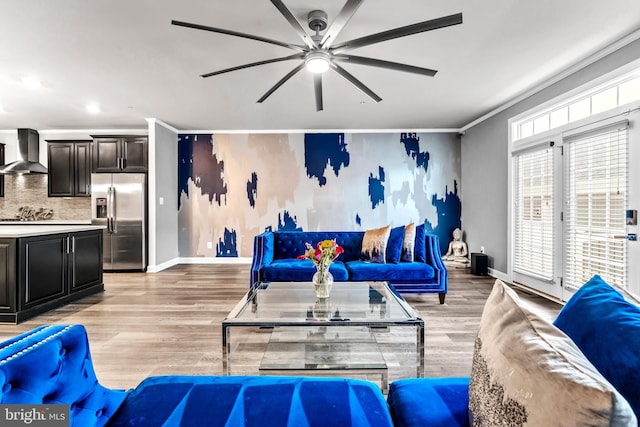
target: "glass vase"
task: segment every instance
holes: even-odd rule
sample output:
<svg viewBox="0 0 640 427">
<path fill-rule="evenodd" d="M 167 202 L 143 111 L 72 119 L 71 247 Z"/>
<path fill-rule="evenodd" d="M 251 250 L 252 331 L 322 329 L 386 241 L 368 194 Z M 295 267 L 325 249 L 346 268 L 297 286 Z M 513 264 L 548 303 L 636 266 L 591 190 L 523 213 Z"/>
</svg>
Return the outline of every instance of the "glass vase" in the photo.
<svg viewBox="0 0 640 427">
<path fill-rule="evenodd" d="M 331 290 L 334 279 L 332 274 L 328 271 L 321 271 L 319 270 L 313 275 L 312 282 L 314 285 L 315 291 L 317 298 L 329 298 Z"/>
</svg>

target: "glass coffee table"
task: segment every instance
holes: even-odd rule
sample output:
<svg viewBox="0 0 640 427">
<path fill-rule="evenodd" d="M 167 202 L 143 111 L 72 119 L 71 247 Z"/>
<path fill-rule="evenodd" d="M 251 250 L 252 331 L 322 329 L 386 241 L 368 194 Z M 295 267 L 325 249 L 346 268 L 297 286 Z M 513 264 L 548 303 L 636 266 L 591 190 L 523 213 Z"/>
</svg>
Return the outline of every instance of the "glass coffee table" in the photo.
<svg viewBox="0 0 640 427">
<path fill-rule="evenodd" d="M 274 282 L 259 284 L 245 295 L 222 323 L 222 356 L 223 374 L 231 375 L 231 354 L 252 347 L 245 343 L 232 343 L 233 333 L 239 327 L 258 329 L 269 334 L 264 340 L 264 352 L 261 356 L 259 367 L 261 373 L 274 373 L 305 374 L 311 371 L 348 371 L 381 374 L 383 392 L 387 384 L 387 364 L 381 346 L 401 351 L 407 351 L 394 344 L 392 335 L 378 338 L 391 328 L 408 327 L 415 331 L 415 351 L 416 377 L 422 377 L 424 372 L 424 322 L 407 302 L 387 282 L 335 282 L 329 298 L 317 299 L 311 282 Z"/>
</svg>

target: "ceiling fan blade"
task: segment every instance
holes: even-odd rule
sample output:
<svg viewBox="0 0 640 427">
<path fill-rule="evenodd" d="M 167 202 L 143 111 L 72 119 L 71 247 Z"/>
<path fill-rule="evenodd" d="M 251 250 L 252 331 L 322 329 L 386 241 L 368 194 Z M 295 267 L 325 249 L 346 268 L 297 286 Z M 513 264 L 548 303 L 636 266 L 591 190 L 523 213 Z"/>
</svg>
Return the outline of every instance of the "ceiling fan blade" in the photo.
<svg viewBox="0 0 640 427">
<path fill-rule="evenodd" d="M 347 0 L 347 1 L 326 32 L 321 40 L 320 45 L 323 49 L 328 49 L 346 24 L 355 13 L 364 0 Z"/>
<path fill-rule="evenodd" d="M 279 81 L 260 98 L 256 103 L 261 103 L 263 102 L 280 87 L 287 81 L 297 73 L 304 68 L 305 64 L 302 63 L 296 67 L 286 75 Z"/>
<path fill-rule="evenodd" d="M 350 63 L 383 68 L 399 71 L 401 71 L 428 76 L 433 76 L 438 72 L 436 70 L 414 66 L 400 63 L 352 55 L 346 55 L 341 54 L 332 56 L 333 60 L 346 62 Z"/>
<path fill-rule="evenodd" d="M 308 50 L 303 46 L 297 45 L 270 39 L 254 35 L 213 27 L 197 24 L 173 20 L 170 22 L 173 25 L 196 29 L 229 35 L 263 42 L 288 48 L 302 52 L 306 52 Z"/>
<path fill-rule="evenodd" d="M 271 0 L 272 3 L 280 12 L 290 24 L 310 49 L 316 49 L 317 45 L 307 33 L 292 13 L 284 4 L 281 0 Z"/>
<path fill-rule="evenodd" d="M 353 49 L 393 39 L 450 26 L 462 23 L 462 13 L 451 15 L 410 25 L 374 34 L 344 42 L 334 46 L 332 50 L 333 53 L 339 53 L 347 49 Z"/>
<path fill-rule="evenodd" d="M 318 111 L 322 111 L 323 109 L 323 104 L 322 81 L 322 75 L 321 73 L 318 73 L 314 74 L 314 88 L 315 94 L 316 110 Z"/>
<path fill-rule="evenodd" d="M 334 63 L 331 68 L 367 95 L 376 102 L 380 102 L 382 99 L 356 78 L 344 69 L 338 65 Z"/>
<path fill-rule="evenodd" d="M 221 70 L 200 75 L 205 78 L 230 72 L 247 68 L 278 62 L 297 59 L 304 59 L 304 54 L 297 54 L 289 56 L 260 61 L 246 64 Z"/>
</svg>

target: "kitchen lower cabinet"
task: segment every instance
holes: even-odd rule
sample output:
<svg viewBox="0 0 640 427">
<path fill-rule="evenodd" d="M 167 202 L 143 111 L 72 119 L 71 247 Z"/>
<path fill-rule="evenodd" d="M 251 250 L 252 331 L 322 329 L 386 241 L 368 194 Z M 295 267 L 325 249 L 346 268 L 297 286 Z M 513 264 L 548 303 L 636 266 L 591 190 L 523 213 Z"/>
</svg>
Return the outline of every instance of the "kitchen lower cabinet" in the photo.
<svg viewBox="0 0 640 427">
<path fill-rule="evenodd" d="M 53 234 L 12 239 L 0 239 L 0 257 L 4 262 L 0 264 L 0 269 L 4 266 L 4 271 L 0 271 L 0 322 L 16 323 L 90 294 L 104 291 L 102 267 L 102 230 L 93 230 L 68 233 Z"/>
</svg>

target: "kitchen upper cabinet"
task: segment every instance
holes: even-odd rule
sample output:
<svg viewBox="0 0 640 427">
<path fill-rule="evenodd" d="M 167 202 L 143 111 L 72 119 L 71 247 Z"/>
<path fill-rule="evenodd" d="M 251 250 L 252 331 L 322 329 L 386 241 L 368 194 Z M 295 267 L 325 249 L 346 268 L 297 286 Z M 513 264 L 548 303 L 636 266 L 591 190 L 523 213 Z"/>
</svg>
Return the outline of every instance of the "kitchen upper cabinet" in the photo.
<svg viewBox="0 0 640 427">
<path fill-rule="evenodd" d="M 0 144 L 0 165 L 4 165 L 5 161 L 5 146 L 4 144 Z M 4 176 L 0 174 L 0 197 L 4 197 Z"/>
<path fill-rule="evenodd" d="M 93 169 L 95 173 L 106 172 L 147 172 L 148 137 L 144 136 L 94 136 L 93 161 Z"/>
<path fill-rule="evenodd" d="M 92 141 L 64 141 L 48 140 L 48 193 L 49 197 L 87 197 L 91 195 L 90 191 L 91 181 Z"/>
</svg>

